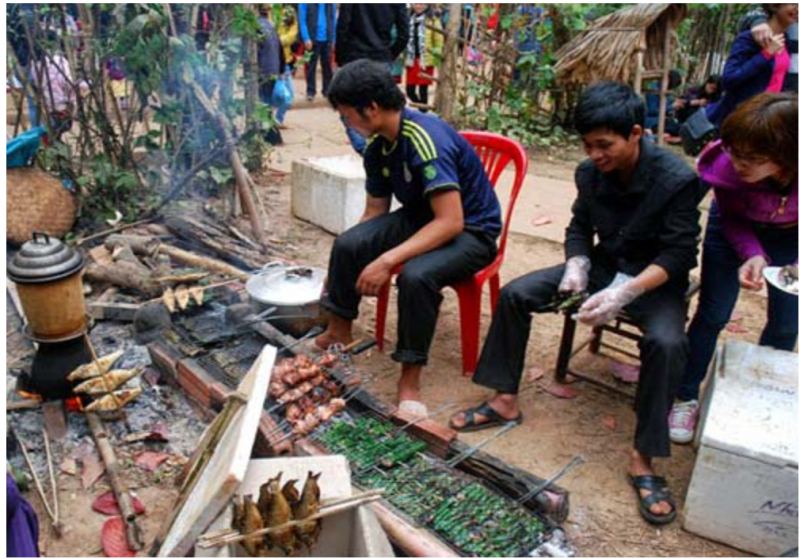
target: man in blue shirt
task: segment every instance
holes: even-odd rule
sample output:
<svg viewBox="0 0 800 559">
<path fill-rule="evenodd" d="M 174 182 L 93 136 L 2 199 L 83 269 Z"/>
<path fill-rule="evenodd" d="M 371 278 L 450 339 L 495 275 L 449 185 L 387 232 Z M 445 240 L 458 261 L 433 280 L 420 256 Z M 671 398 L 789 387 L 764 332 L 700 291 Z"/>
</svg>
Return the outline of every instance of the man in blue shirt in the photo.
<svg viewBox="0 0 800 559">
<path fill-rule="evenodd" d="M 326 96 L 332 75 L 331 55 L 335 34 L 336 8 L 335 4 L 319 3 L 300 3 L 298 7 L 298 16 L 300 31 L 300 35 L 306 50 L 312 53 L 307 68 L 307 99 L 312 102 L 316 94 L 316 68 L 318 59 L 322 69 L 322 94 Z"/>
<path fill-rule="evenodd" d="M 359 224 L 341 234 L 334 243 L 328 270 L 328 290 L 321 303 L 330 313 L 328 329 L 314 341 L 317 348 L 325 348 L 334 343 L 350 343 L 352 322 L 357 316 L 361 295 L 375 296 L 389 280 L 393 269 L 402 264 L 403 268 L 398 277 L 398 341 L 392 358 L 402 364 L 402 373 L 397 387 L 401 410 L 424 416 L 426 412 L 420 401 L 420 374 L 427 360 L 442 297 L 441 288 L 470 276 L 492 262 L 496 255 L 496 240 L 501 228 L 500 206 L 480 160 L 471 145 L 445 122 L 434 116 L 405 108 L 405 97 L 394 82 L 385 64 L 363 58 L 343 66 L 332 79 L 328 99 L 347 125 L 369 139 L 364 158 L 367 197 L 366 208 Z M 392 195 L 403 205 L 400 209 L 390 213 Z"/>
</svg>

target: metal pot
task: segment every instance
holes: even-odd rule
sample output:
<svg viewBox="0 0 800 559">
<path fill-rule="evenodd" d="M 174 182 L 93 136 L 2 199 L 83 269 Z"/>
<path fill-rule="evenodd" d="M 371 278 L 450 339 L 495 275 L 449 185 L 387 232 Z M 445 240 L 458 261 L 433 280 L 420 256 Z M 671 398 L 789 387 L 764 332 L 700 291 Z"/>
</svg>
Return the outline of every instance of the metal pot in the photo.
<svg viewBox="0 0 800 559">
<path fill-rule="evenodd" d="M 57 341 L 71 338 L 83 333 L 87 327 L 85 304 L 81 279 L 81 274 L 85 261 L 82 255 L 59 240 L 42 233 L 34 233 L 31 241 L 26 242 L 8 266 L 8 277 L 17 284 L 20 301 L 29 324 L 31 334 L 40 341 Z"/>
<path fill-rule="evenodd" d="M 270 307 L 276 307 L 273 317 L 266 318 L 276 327 L 296 337 L 303 335 L 316 325 L 325 323 L 320 306 L 320 299 L 324 285 L 326 270 L 304 266 L 288 266 L 277 261 L 266 265 L 262 270 L 247 280 L 246 287 L 248 294 L 260 310 Z"/>
</svg>

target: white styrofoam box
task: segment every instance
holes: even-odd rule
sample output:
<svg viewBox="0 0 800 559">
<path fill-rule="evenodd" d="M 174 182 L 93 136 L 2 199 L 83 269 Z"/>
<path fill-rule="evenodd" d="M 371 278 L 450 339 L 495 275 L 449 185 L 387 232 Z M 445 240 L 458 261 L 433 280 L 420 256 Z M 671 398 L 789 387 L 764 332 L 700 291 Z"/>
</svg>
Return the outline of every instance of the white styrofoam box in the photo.
<svg viewBox="0 0 800 559">
<path fill-rule="evenodd" d="M 775 556 L 797 547 L 798 533 L 798 393 L 798 355 L 793 352 L 781 351 L 731 339 L 719 348 L 711 367 L 711 376 L 701 410 L 701 421 L 695 441 L 698 453 L 685 503 L 684 528 L 699 535 L 763 556 Z"/>
<path fill-rule="evenodd" d="M 326 557 L 393 557 L 394 553 L 385 532 L 369 507 L 363 505 L 322 519 L 322 527 L 318 540 L 309 553 L 304 546 L 296 550 L 291 556 Z M 245 478 L 237 491 L 238 495 L 251 494 L 257 502 L 261 484 L 281 472 L 281 483 L 297 478 L 297 489 L 301 491 L 308 471 L 321 472 L 319 480 L 320 496 L 323 502 L 352 495 L 349 462 L 341 455 L 306 457 L 280 457 L 265 459 L 251 459 Z M 195 547 L 195 557 L 246 557 L 248 552 L 239 544 L 233 544 L 224 547 L 204 549 Z M 228 506 L 209 528 L 207 534 L 228 528 L 232 521 L 232 507 Z M 263 557 L 284 557 L 283 553 L 277 550 L 264 550 Z"/>
<path fill-rule="evenodd" d="M 354 155 L 318 158 L 308 158 L 294 161 L 292 165 L 292 181 L 291 202 L 293 214 L 297 217 L 315 224 L 332 233 L 339 234 L 357 223 L 365 210 L 366 196 L 365 183 L 366 177 L 361 157 Z"/>
</svg>

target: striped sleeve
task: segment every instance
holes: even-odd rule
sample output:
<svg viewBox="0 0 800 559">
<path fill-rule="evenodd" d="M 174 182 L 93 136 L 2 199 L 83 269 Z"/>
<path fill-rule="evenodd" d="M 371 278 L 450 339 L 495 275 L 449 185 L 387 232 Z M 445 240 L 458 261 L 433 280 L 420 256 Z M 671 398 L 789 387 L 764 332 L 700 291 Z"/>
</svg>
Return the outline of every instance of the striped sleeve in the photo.
<svg viewBox="0 0 800 559">
<path fill-rule="evenodd" d="M 435 141 L 433 136 L 419 124 L 407 119 L 403 123 L 401 134 L 409 140 L 417 155 L 410 163 L 422 181 L 424 195 L 428 196 L 435 192 L 460 189 L 457 164 L 452 154 L 457 151 L 448 145 L 449 139 L 447 139 Z"/>
</svg>

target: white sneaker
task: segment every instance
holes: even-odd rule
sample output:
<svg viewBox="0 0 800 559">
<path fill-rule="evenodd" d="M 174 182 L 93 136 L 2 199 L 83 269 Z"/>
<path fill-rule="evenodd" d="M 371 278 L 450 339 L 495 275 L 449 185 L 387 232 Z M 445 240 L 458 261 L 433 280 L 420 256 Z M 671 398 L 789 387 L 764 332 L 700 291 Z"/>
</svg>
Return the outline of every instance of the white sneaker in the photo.
<svg viewBox="0 0 800 559">
<path fill-rule="evenodd" d="M 674 443 L 683 444 L 691 442 L 694 437 L 694 432 L 697 420 L 699 405 L 698 400 L 691 400 L 684 402 L 676 402 L 670 411 L 668 419 L 670 440 Z"/>
</svg>

